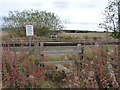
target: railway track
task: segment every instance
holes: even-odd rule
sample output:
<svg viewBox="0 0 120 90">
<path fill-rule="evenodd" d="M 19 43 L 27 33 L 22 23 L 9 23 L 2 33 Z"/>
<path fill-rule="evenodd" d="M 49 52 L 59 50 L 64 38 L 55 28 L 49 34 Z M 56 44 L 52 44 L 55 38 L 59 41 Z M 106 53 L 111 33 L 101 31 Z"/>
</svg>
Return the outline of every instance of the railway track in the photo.
<svg viewBox="0 0 120 90">
<path fill-rule="evenodd" d="M 108 40 L 110 41 L 102 40 L 81 40 L 77 41 L 39 41 L 39 45 L 40 47 L 40 43 L 44 43 L 44 46 L 75 46 L 79 44 L 84 45 L 96 45 L 97 43 L 100 44 L 105 44 L 114 45 L 118 45 L 120 42 L 117 41 L 119 40 Z M 25 40 L 27 41 L 23 40 L 18 40 L 20 41 L 2 41 L 1 46 L 4 47 L 16 47 L 25 46 L 29 46 L 29 41 Z M 34 46 L 36 41 L 31 41 L 31 46 Z"/>
</svg>

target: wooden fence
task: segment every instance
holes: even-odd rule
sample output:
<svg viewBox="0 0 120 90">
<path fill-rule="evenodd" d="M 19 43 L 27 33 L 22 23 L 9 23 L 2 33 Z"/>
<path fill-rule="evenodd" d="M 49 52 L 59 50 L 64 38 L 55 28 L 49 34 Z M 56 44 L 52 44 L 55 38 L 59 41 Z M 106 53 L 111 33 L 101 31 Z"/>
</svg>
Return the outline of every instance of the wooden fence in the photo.
<svg viewBox="0 0 120 90">
<path fill-rule="evenodd" d="M 66 64 L 75 63 L 80 63 L 81 61 L 80 60 L 82 59 L 83 55 L 82 55 L 84 50 L 83 46 L 80 44 L 77 45 L 77 50 L 61 51 L 57 51 L 59 50 L 53 51 L 44 51 L 44 42 L 41 42 L 39 47 L 39 43 L 40 42 L 36 41 L 35 46 L 35 56 L 37 60 L 41 60 L 41 64 L 48 65 L 62 64 Z M 62 54 L 68 54 L 69 53 L 77 53 L 78 55 L 78 60 L 74 60 L 62 61 L 58 61 L 44 62 L 44 59 L 45 55 L 53 54 L 51 55 L 55 54 L 59 54 L 57 55 Z"/>
<path fill-rule="evenodd" d="M 104 40 L 85 40 L 71 41 L 45 41 L 47 40 L 43 41 L 38 40 L 37 43 L 38 41 L 39 45 L 38 43 L 39 47 L 41 42 L 45 43 L 44 44 L 44 46 L 60 46 L 58 45 L 63 46 L 75 46 L 79 44 L 86 45 L 95 45 L 97 43 L 104 44 L 108 43 L 106 44 L 113 45 L 118 45 L 120 42 L 117 40 L 108 40 L 110 41 Z M 5 40 L 7 41 L 2 41 L 2 42 L 1 46 L 4 47 L 8 46 L 11 47 L 15 47 L 13 46 L 17 47 L 24 46 L 29 46 L 29 42 L 26 40 L 27 41 L 23 40 Z M 35 46 L 36 41 L 34 40 L 31 41 L 31 46 Z"/>
</svg>

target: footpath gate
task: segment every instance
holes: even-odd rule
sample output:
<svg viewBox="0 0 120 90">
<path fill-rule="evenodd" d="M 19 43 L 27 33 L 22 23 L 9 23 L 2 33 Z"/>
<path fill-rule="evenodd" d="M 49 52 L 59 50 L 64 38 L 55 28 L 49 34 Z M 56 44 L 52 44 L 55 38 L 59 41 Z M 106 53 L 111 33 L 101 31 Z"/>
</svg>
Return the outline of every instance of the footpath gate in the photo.
<svg viewBox="0 0 120 90">
<path fill-rule="evenodd" d="M 54 51 L 43 51 L 44 49 L 44 42 L 42 42 L 41 41 L 40 46 L 39 48 L 39 43 L 40 42 L 36 41 L 35 46 L 35 55 L 36 59 L 41 60 L 41 64 L 46 65 L 50 65 L 61 64 L 65 64 L 76 63 L 80 63 L 83 57 L 83 55 L 84 49 L 82 45 L 80 44 L 77 45 L 77 50 L 62 51 L 60 50 L 59 52 L 58 50 Z M 59 54 L 57 55 L 62 54 L 69 54 L 70 53 L 77 53 L 78 55 L 78 60 L 74 60 L 62 61 L 58 61 L 44 62 L 44 59 L 45 55 L 53 54 L 51 55 L 55 54 Z"/>
</svg>

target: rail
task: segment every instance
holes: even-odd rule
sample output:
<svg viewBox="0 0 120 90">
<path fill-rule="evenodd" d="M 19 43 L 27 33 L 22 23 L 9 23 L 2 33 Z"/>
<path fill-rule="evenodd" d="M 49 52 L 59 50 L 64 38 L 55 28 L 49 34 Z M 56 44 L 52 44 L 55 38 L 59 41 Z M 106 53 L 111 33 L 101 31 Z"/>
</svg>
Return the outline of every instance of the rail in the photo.
<svg viewBox="0 0 120 90">
<path fill-rule="evenodd" d="M 102 40 L 78 40 L 80 41 L 76 40 L 78 41 L 39 41 L 38 40 L 39 44 L 40 47 L 40 43 L 43 42 L 44 44 L 44 46 L 75 46 L 79 44 L 86 45 L 95 45 L 97 43 L 102 44 L 117 45 L 120 43 L 118 40 L 108 40 L 110 41 Z M 17 41 L 2 41 L 2 42 L 1 46 L 4 47 L 8 46 L 11 47 L 16 47 L 25 46 L 29 46 L 29 42 L 26 40 L 21 40 Z M 33 40 L 31 42 L 31 46 L 35 46 L 35 42 L 37 41 Z"/>
</svg>

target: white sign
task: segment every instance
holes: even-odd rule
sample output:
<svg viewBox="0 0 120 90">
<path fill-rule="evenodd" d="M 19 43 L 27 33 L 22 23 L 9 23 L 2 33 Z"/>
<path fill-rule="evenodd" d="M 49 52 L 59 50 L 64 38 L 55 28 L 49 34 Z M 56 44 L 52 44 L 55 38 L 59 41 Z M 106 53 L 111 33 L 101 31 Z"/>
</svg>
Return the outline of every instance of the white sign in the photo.
<svg viewBox="0 0 120 90">
<path fill-rule="evenodd" d="M 51 39 L 57 39 L 57 35 L 55 34 L 53 35 L 51 35 Z"/>
<path fill-rule="evenodd" d="M 33 36 L 34 34 L 33 25 L 26 25 L 26 36 Z"/>
</svg>

